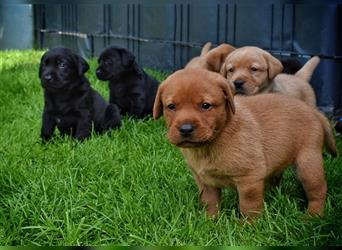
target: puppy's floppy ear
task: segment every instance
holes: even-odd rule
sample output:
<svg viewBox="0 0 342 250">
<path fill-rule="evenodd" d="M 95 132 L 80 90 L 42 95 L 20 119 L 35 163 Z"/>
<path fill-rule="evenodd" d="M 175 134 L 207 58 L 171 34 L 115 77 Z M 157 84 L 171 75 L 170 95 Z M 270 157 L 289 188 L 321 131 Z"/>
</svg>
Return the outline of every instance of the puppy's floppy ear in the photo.
<svg viewBox="0 0 342 250">
<path fill-rule="evenodd" d="M 227 72 L 226 63 L 224 62 L 221 67 L 220 72 L 219 71 L 220 75 L 222 75 L 225 79 L 227 76 Z"/>
<path fill-rule="evenodd" d="M 269 53 L 265 51 L 264 52 L 264 58 L 266 59 L 268 66 L 268 76 L 271 81 L 275 76 L 283 71 L 283 66 L 281 62 L 276 58 Z"/>
<path fill-rule="evenodd" d="M 125 67 L 127 67 L 133 64 L 134 60 L 135 60 L 135 56 L 128 50 L 124 48 L 120 48 L 120 50 L 119 50 L 122 63 Z"/>
<path fill-rule="evenodd" d="M 220 72 L 220 71 L 228 54 L 232 52 L 232 51 L 236 49 L 232 46 L 227 44 L 221 44 L 221 45 L 215 48 L 208 52 L 208 53 L 206 56 L 206 60 L 208 65 L 210 66 L 212 71 L 216 72 Z"/>
<path fill-rule="evenodd" d="M 79 76 L 83 75 L 85 73 L 89 70 L 89 65 L 84 58 L 76 54 L 74 56 L 75 63 L 76 63 Z"/>
<path fill-rule="evenodd" d="M 161 83 L 158 88 L 154 104 L 153 109 L 153 117 L 154 119 L 158 119 L 159 117 L 163 115 L 163 104 L 161 99 L 161 95 L 163 90 L 163 83 Z"/>
<path fill-rule="evenodd" d="M 235 110 L 234 97 L 233 93 L 234 93 L 233 89 L 226 79 L 220 79 L 220 80 L 219 84 L 224 94 L 226 101 L 227 105 L 232 113 L 233 114 L 235 114 Z"/>
</svg>

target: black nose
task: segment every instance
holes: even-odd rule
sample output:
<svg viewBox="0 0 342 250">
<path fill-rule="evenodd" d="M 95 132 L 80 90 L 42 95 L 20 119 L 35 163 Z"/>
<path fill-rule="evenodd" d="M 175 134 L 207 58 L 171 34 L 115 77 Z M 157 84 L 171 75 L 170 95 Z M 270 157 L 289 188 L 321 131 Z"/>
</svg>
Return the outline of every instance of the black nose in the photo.
<svg viewBox="0 0 342 250">
<path fill-rule="evenodd" d="M 45 75 L 44 74 L 43 79 L 46 81 L 51 81 L 52 80 L 52 76 L 49 74 Z"/>
<path fill-rule="evenodd" d="M 96 74 L 101 74 L 102 73 L 101 69 L 97 69 L 96 72 Z"/>
<path fill-rule="evenodd" d="M 186 123 L 187 124 L 183 124 L 179 129 L 180 132 L 182 136 L 187 136 L 191 135 L 191 134 L 194 130 L 194 128 L 192 124 Z"/>
<path fill-rule="evenodd" d="M 240 89 L 243 85 L 245 82 L 244 80 L 236 80 L 232 83 L 234 83 L 235 88 Z"/>
</svg>

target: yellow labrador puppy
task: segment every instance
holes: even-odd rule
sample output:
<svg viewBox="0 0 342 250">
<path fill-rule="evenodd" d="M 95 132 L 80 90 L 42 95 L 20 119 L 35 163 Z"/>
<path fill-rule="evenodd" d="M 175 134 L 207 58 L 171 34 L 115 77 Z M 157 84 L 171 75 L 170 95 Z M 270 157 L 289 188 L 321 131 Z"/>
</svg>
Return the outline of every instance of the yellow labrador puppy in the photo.
<svg viewBox="0 0 342 250">
<path fill-rule="evenodd" d="M 231 52 L 226 58 L 220 72 L 229 82 L 235 89 L 236 94 L 253 95 L 263 93 L 278 92 L 301 100 L 312 106 L 316 107 L 316 99 L 315 94 L 309 82 L 314 71 L 320 60 L 316 56 L 312 58 L 294 75 L 286 74 L 280 74 L 283 69 L 281 62 L 266 51 L 257 47 L 249 46 L 245 46 L 237 49 Z"/>
</svg>

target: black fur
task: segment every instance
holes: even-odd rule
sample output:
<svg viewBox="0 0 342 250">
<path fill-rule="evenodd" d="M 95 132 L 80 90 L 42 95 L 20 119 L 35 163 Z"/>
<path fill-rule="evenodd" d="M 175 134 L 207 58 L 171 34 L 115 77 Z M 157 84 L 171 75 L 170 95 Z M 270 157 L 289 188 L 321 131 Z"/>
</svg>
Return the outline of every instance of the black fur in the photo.
<svg viewBox="0 0 342 250">
<path fill-rule="evenodd" d="M 63 135 L 70 135 L 79 140 L 87 139 L 91 134 L 93 125 L 96 132 L 101 133 L 113 128 L 119 127 L 121 123 L 118 107 L 112 104 L 109 105 L 98 92 L 91 88 L 90 84 L 84 74 L 89 68 L 88 64 L 83 58 L 64 47 L 58 47 L 48 51 L 42 56 L 39 71 L 39 76 L 44 92 L 45 102 L 41 132 L 41 138 L 48 141 L 53 135 L 56 126 Z"/>
<path fill-rule="evenodd" d="M 295 74 L 300 68 L 301 70 L 302 65 L 300 61 L 298 59 L 294 58 L 287 58 L 285 59 L 281 59 L 281 62 L 283 66 L 283 70 L 282 73 L 291 74 Z"/>
<path fill-rule="evenodd" d="M 110 103 L 116 104 L 119 108 L 122 115 L 128 115 L 137 118 L 143 118 L 148 115 L 152 115 L 153 106 L 159 82 L 146 74 L 142 68 L 136 63 L 134 55 L 126 49 L 114 46 L 110 46 L 101 53 L 98 59 L 99 66 L 96 71 L 96 74 L 99 79 L 103 81 L 109 81 L 110 98 L 109 96 Z"/>
</svg>

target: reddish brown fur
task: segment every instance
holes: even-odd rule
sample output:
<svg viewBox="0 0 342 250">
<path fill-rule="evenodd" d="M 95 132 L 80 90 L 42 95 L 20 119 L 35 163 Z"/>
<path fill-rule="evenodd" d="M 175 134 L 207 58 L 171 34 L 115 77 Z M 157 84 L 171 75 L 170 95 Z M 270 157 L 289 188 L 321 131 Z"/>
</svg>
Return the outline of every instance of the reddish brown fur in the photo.
<svg viewBox="0 0 342 250">
<path fill-rule="evenodd" d="M 316 110 L 301 102 L 283 95 L 269 94 L 246 97 L 236 96 L 234 102 L 230 87 L 220 75 L 206 70 L 186 69 L 174 73 L 163 82 L 158 90 L 153 113 L 154 119 L 164 114 L 168 129 L 168 137 L 170 142 L 180 147 L 182 152 L 190 167 L 200 191 L 201 201 L 205 204 L 209 215 L 216 215 L 219 209 L 221 189 L 230 186 L 235 187 L 239 194 L 240 209 L 241 213 L 252 218 L 262 212 L 265 181 L 269 180 L 274 176 L 278 177 L 290 164 L 295 164 L 298 177 L 302 183 L 308 198 L 308 213 L 322 215 L 327 188 L 323 170 L 322 150 L 325 140 L 329 142 L 328 146 L 330 151 L 336 151 L 335 143 L 328 123 L 325 117 Z M 179 129 L 184 123 L 192 123 L 195 128 L 191 136 L 181 136 Z M 203 109 L 202 103 L 209 103 L 213 105 L 210 109 Z M 174 104 L 176 109 L 170 109 L 170 104 Z"/>
</svg>

